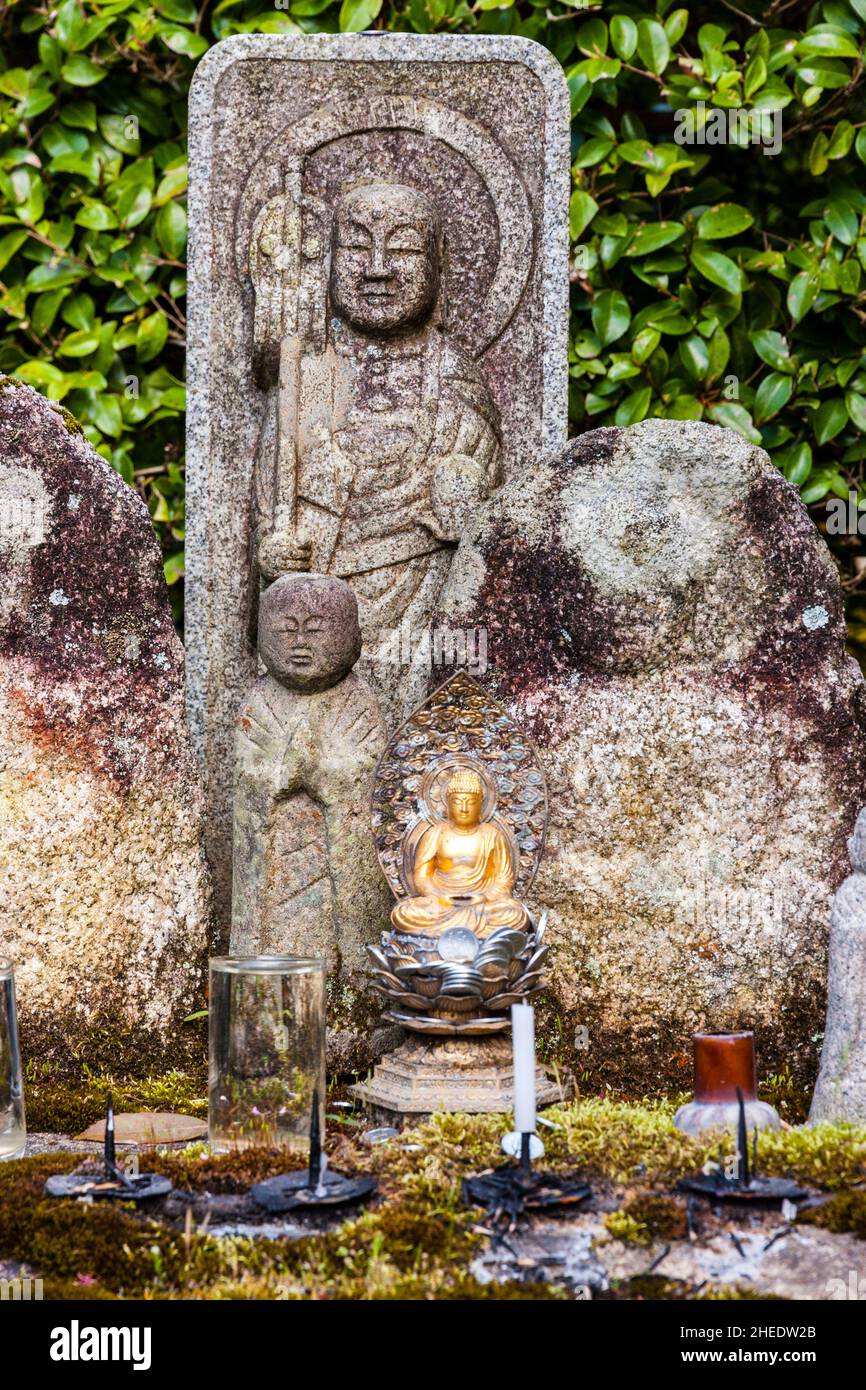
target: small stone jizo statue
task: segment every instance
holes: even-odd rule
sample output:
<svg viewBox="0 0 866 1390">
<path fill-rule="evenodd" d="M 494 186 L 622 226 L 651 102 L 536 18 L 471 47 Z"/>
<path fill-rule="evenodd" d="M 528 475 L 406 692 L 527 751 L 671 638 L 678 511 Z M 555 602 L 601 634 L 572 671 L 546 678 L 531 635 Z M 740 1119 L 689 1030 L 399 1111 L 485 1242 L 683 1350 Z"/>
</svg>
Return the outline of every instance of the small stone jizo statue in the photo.
<svg viewBox="0 0 866 1390">
<path fill-rule="evenodd" d="M 377 699 L 355 667 L 361 650 L 357 605 L 352 589 L 340 579 L 317 574 L 292 574 L 275 581 L 262 595 L 259 614 L 258 650 L 267 673 L 255 683 L 241 709 L 236 738 L 231 951 L 237 953 L 273 952 L 323 955 L 331 974 L 361 970 L 365 942 L 377 938 L 386 898 L 377 869 L 369 826 L 370 783 L 385 737 Z"/>
</svg>

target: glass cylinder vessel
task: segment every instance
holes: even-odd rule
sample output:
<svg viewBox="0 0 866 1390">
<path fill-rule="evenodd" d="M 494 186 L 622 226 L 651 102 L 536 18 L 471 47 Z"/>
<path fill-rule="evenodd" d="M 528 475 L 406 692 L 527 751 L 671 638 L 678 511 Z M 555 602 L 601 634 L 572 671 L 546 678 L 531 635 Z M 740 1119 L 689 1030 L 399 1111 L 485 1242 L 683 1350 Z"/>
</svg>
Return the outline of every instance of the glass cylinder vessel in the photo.
<svg viewBox="0 0 866 1390">
<path fill-rule="evenodd" d="M 209 1041 L 209 1143 L 215 1153 L 265 1146 L 282 1148 L 305 1157 L 309 1155 L 309 1138 L 314 1094 L 318 1096 L 320 1133 L 324 1133 L 326 1007 L 325 1002 L 325 968 L 323 960 L 279 955 L 251 957 L 217 957 L 210 960 Z"/>
<path fill-rule="evenodd" d="M 23 1153 L 26 1142 L 26 1130 L 21 1065 L 18 1041 L 13 963 L 9 959 L 0 957 L 0 1160 L 18 1157 Z"/>
</svg>

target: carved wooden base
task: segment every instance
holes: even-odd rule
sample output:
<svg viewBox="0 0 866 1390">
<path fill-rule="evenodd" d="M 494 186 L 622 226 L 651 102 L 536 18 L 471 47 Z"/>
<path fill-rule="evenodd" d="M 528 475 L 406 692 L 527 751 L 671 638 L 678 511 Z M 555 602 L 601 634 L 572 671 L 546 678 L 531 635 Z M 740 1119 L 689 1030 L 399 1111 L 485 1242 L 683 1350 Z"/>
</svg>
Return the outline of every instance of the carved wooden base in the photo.
<svg viewBox="0 0 866 1390">
<path fill-rule="evenodd" d="M 444 1039 L 414 1035 L 409 1037 L 393 1052 L 385 1056 L 375 1069 L 372 1078 L 351 1088 L 353 1093 L 373 1110 L 395 1116 L 428 1114 L 438 1111 L 461 1111 L 469 1113 L 503 1113 L 513 1108 L 513 1079 L 511 1038 L 502 1036 Z M 539 1068 L 536 1081 L 538 1107 L 555 1103 L 563 1098 L 562 1089 Z"/>
</svg>

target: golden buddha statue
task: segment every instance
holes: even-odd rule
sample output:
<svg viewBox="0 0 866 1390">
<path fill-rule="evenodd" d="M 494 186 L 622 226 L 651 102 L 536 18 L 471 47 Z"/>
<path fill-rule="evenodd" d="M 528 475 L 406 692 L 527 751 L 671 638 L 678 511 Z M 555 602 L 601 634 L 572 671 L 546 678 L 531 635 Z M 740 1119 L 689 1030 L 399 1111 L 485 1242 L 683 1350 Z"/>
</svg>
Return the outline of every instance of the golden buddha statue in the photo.
<svg viewBox="0 0 866 1390">
<path fill-rule="evenodd" d="M 484 789 L 480 775 L 469 768 L 459 768 L 449 779 L 445 793 L 448 818 L 431 823 L 415 845 L 408 870 L 416 894 L 400 900 L 391 913 L 392 924 L 399 931 L 437 937 L 447 930 L 464 927 L 481 939 L 502 928 L 524 930 L 529 919 L 525 907 L 512 896 L 516 871 L 511 846 L 503 828 L 493 820 L 480 820 Z"/>
</svg>

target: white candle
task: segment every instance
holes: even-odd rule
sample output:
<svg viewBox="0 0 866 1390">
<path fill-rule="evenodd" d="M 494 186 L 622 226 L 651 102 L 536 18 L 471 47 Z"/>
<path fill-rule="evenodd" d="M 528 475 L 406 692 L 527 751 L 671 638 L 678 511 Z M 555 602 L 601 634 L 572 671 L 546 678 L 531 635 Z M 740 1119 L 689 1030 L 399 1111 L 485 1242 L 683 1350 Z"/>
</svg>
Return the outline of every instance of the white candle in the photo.
<svg viewBox="0 0 866 1390">
<path fill-rule="evenodd" d="M 534 1020 L 534 1008 L 528 1004 L 515 1004 L 511 1008 L 513 1047 L 514 1098 L 514 1126 L 517 1133 L 534 1133 L 536 1126 L 536 1074 Z"/>
</svg>

